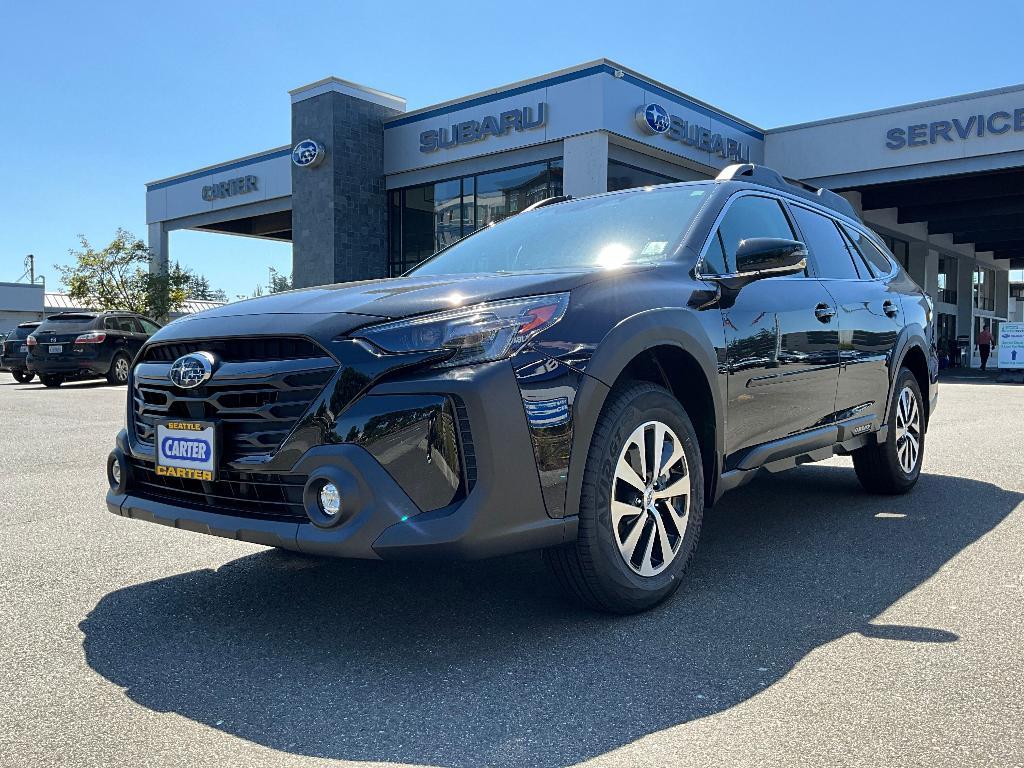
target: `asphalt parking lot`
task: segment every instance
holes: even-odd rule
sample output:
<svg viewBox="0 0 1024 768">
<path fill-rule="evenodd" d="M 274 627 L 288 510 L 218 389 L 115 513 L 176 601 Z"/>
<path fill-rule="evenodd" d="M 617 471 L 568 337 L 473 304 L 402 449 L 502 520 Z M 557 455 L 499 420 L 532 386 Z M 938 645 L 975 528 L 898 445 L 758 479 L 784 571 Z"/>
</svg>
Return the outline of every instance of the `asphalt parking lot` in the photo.
<svg viewBox="0 0 1024 768">
<path fill-rule="evenodd" d="M 472 766 L 1024 765 L 1024 450 L 1024 387 L 958 380 L 943 383 L 919 486 L 905 498 L 872 497 L 861 493 L 848 460 L 839 459 L 759 480 L 727 497 L 707 518 L 696 561 L 675 601 L 645 615 L 617 619 L 590 614 L 565 602 L 535 554 L 471 564 L 416 565 L 316 560 L 115 517 L 105 511 L 103 463 L 123 418 L 125 389 L 90 383 L 49 390 L 0 377 L 0 765 L 184 765 L 295 766 L 353 763 Z"/>
</svg>

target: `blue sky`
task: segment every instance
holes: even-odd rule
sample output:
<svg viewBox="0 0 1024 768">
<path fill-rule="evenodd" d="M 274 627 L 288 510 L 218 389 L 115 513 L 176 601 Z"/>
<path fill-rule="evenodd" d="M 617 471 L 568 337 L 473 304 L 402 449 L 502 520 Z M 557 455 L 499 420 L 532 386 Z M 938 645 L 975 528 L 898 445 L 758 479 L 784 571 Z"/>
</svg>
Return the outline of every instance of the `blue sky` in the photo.
<svg viewBox="0 0 1024 768">
<path fill-rule="evenodd" d="M 406 97 L 411 109 L 606 56 L 765 128 L 1012 84 L 1024 80 L 1018 37 L 1024 18 L 1024 5 L 1015 2 L 849 3 L 801 2 L 713 3 L 533 2 L 499 3 L 307 2 L 293 3 L 220 0 L 214 3 L 8 2 L 0 16 L 0 175 L 0 281 L 18 279 L 24 254 L 34 253 L 51 287 L 58 281 L 54 264 L 65 263 L 81 232 L 96 244 L 108 242 L 119 225 L 145 238 L 144 182 L 290 143 L 288 90 L 332 74 Z M 171 254 L 235 296 L 266 282 L 267 266 L 290 271 L 289 245 L 212 234 L 172 233 Z"/>
</svg>

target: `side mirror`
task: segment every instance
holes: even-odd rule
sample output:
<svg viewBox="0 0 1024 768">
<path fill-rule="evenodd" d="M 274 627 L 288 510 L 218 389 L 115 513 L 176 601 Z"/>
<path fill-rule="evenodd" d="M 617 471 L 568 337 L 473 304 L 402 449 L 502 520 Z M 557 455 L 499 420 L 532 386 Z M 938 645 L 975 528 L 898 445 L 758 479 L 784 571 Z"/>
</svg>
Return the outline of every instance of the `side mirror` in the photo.
<svg viewBox="0 0 1024 768">
<path fill-rule="evenodd" d="M 741 241 L 735 253 L 736 268 L 735 272 L 714 278 L 724 286 L 736 290 L 751 282 L 764 278 L 795 274 L 805 271 L 808 253 L 804 244 L 798 241 L 779 238 L 749 238 Z"/>
</svg>

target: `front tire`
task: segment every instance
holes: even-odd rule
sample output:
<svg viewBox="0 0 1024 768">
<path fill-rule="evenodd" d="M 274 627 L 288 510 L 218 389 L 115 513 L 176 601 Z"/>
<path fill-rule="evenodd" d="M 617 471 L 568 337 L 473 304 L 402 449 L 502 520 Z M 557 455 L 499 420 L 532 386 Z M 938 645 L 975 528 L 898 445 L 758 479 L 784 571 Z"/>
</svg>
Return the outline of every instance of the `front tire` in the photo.
<svg viewBox="0 0 1024 768">
<path fill-rule="evenodd" d="M 925 416 L 920 388 L 913 373 L 908 368 L 901 368 L 895 383 L 887 420 L 888 433 L 884 443 L 874 442 L 853 452 L 854 467 L 859 481 L 866 490 L 873 493 L 895 495 L 907 493 L 916 483 L 919 477 L 923 460 L 925 441 Z"/>
<path fill-rule="evenodd" d="M 128 381 L 130 368 L 130 359 L 125 353 L 121 352 L 114 355 L 109 371 L 106 376 L 108 383 L 115 385 L 126 385 Z"/>
<path fill-rule="evenodd" d="M 40 374 L 40 380 L 45 387 L 50 388 L 59 388 L 64 382 L 64 377 L 59 375 L 50 375 Z"/>
<path fill-rule="evenodd" d="M 545 551 L 545 559 L 564 588 L 579 601 L 596 610 L 624 614 L 639 612 L 657 605 L 675 592 L 697 544 L 702 521 L 704 495 L 702 462 L 695 431 L 685 410 L 669 391 L 650 383 L 636 382 L 617 387 L 609 397 L 598 420 L 587 459 L 581 492 L 578 539 L 573 543 Z"/>
<path fill-rule="evenodd" d="M 13 377 L 17 382 L 24 384 L 31 382 L 34 377 L 34 373 L 27 371 L 16 370 L 11 372 Z"/>
</svg>

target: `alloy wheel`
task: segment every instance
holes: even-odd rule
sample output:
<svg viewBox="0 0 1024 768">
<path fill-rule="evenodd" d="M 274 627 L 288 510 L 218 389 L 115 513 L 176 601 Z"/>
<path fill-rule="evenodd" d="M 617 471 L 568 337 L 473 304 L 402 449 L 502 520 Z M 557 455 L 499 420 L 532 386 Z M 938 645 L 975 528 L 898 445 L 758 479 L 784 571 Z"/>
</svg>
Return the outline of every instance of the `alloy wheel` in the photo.
<svg viewBox="0 0 1024 768">
<path fill-rule="evenodd" d="M 119 357 L 115 362 L 115 374 L 118 381 L 122 383 L 127 382 L 129 373 L 129 363 L 127 359 L 123 357 Z"/>
<path fill-rule="evenodd" d="M 612 527 L 620 554 L 632 571 L 646 577 L 658 575 L 670 565 L 678 553 L 686 533 L 689 508 L 690 478 L 682 441 L 670 427 L 660 421 L 649 421 L 637 427 L 626 441 L 620 453 L 613 480 L 611 507 Z"/>
<path fill-rule="evenodd" d="M 900 393 L 897 405 L 896 416 L 896 450 L 898 461 L 903 472 L 908 475 L 912 474 L 916 468 L 920 452 L 921 430 L 921 417 L 916 395 L 910 387 L 904 387 Z"/>
</svg>

